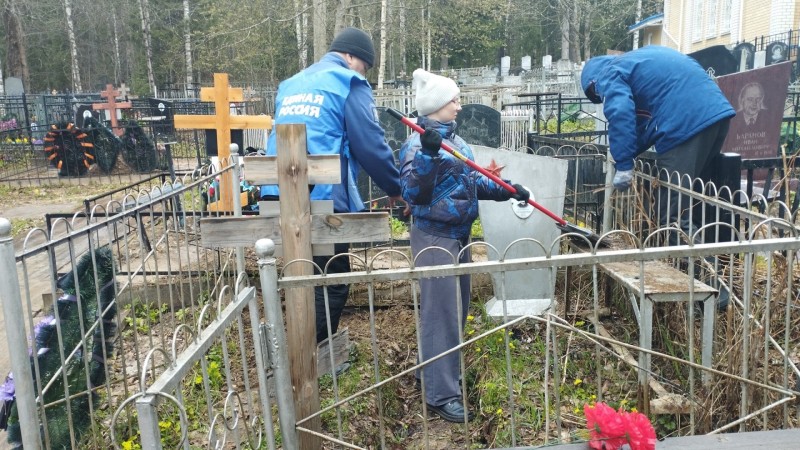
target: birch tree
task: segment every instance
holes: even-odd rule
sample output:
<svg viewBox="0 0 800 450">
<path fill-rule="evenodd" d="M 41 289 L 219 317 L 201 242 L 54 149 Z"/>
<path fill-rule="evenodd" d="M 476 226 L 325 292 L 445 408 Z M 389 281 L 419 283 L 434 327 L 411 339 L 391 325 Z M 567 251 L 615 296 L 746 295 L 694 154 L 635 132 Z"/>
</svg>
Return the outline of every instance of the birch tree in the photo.
<svg viewBox="0 0 800 450">
<path fill-rule="evenodd" d="M 73 92 L 82 92 L 82 87 L 80 75 L 80 67 L 78 59 L 77 43 L 76 41 L 74 29 L 74 22 L 72 16 L 72 0 L 64 0 L 64 6 L 68 39 L 70 49 L 71 61 L 72 89 Z"/>
<path fill-rule="evenodd" d="M 155 83 L 155 79 L 152 62 L 153 58 L 152 46 L 151 44 L 152 38 L 150 29 L 149 0 L 139 0 L 139 6 L 141 21 L 141 26 L 145 50 L 145 55 L 147 70 L 148 84 L 152 95 L 157 97 L 157 88 Z"/>
<path fill-rule="evenodd" d="M 193 86 L 193 70 L 192 51 L 191 28 L 191 14 L 189 0 L 183 0 L 184 41 L 184 45 L 186 70 L 185 79 L 186 84 L 185 89 L 186 96 L 189 97 Z"/>
<path fill-rule="evenodd" d="M 381 0 L 380 25 L 380 40 L 379 44 L 380 50 L 380 56 L 377 85 L 378 89 L 382 89 L 385 75 L 386 56 L 387 28 L 386 20 L 388 5 L 388 0 Z"/>
<path fill-rule="evenodd" d="M 295 10 L 295 24 L 296 40 L 298 55 L 299 68 L 304 69 L 307 65 L 308 50 L 307 41 L 307 29 L 308 25 L 307 10 L 305 3 L 305 0 L 294 0 Z"/>
</svg>

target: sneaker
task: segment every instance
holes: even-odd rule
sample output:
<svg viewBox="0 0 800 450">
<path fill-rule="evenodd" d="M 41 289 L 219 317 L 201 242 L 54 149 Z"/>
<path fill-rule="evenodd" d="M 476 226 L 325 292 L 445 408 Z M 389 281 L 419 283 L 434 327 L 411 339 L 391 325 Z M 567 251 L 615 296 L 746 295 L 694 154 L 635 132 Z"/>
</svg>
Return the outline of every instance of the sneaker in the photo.
<svg viewBox="0 0 800 450">
<path fill-rule="evenodd" d="M 471 421 L 474 417 L 473 413 L 466 410 L 460 400 L 454 400 L 450 402 L 439 406 L 427 404 L 428 409 L 434 412 L 447 421 L 457 423 L 464 423 L 466 414 L 466 420 Z"/>
</svg>

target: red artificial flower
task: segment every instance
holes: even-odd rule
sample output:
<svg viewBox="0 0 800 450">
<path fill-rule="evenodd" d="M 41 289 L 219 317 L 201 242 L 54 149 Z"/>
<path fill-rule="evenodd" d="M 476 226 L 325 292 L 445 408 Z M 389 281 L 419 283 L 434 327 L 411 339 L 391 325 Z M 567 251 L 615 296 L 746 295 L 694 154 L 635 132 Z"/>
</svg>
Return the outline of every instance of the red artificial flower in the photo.
<svg viewBox="0 0 800 450">
<path fill-rule="evenodd" d="M 584 412 L 587 420 L 587 424 L 590 434 L 590 440 L 589 445 L 592 449 L 599 450 L 617 450 L 628 441 L 626 437 L 626 427 L 622 415 L 604 403 L 598 402 L 594 406 L 584 405 Z"/>
<path fill-rule="evenodd" d="M 655 430 L 647 417 L 639 412 L 632 412 L 628 413 L 622 413 L 625 430 L 631 450 L 654 450 L 656 445 L 657 440 Z"/>
</svg>

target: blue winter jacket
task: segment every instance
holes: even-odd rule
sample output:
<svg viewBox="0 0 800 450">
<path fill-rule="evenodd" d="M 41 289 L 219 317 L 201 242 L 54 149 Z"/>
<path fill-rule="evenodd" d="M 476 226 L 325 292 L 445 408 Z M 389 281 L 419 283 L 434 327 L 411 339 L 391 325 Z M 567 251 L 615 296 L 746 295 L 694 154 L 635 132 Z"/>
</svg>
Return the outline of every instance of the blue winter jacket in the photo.
<svg viewBox="0 0 800 450">
<path fill-rule="evenodd" d="M 592 58 L 586 63 L 581 76 L 582 87 L 589 97 L 591 86 L 604 105 L 603 110 L 608 121 L 610 150 L 615 161 L 617 170 L 629 170 L 633 168 L 633 159 L 640 153 L 654 145 L 657 153 L 664 153 L 683 143 L 701 131 L 723 119 L 733 117 L 736 113 L 717 85 L 694 59 L 670 48 L 651 45 L 617 56 L 601 56 Z"/>
<path fill-rule="evenodd" d="M 470 167 L 444 150 L 440 150 L 436 157 L 432 157 L 421 151 L 420 135 L 414 132 L 404 143 L 400 150 L 402 197 L 409 203 L 417 228 L 433 235 L 463 240 L 469 236 L 472 224 L 478 216 L 478 200 L 489 200 L 502 201 L 510 199 L 510 193 L 499 185 Z M 454 133 L 455 122 L 441 123 L 423 116 L 418 119 L 418 124 L 426 129 L 433 127 L 441 133 L 444 142 L 470 160 L 474 160 L 472 150 L 466 142 Z"/>
<path fill-rule="evenodd" d="M 278 92 L 274 124 L 305 123 L 306 129 L 308 154 L 340 154 L 342 181 L 336 185 L 316 185 L 311 193 L 311 200 L 334 199 L 334 212 L 355 212 L 365 209 L 357 188 L 358 175 L 361 168 L 391 197 L 400 195 L 399 174 L 391 148 L 386 144 L 383 130 L 378 122 L 371 88 L 365 78 L 349 68 L 345 60 L 336 53 L 327 53 L 321 60 L 281 83 Z M 268 137 L 266 151 L 268 155 L 276 155 L 276 134 L 274 128 Z M 276 185 L 261 187 L 261 196 L 277 196 L 279 192 Z"/>
</svg>

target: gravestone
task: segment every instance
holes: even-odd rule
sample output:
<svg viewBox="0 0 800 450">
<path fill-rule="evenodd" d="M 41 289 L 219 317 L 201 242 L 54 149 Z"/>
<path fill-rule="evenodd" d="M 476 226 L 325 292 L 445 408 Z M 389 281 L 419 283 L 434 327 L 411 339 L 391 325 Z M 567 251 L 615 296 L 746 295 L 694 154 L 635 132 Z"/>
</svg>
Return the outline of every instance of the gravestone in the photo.
<svg viewBox="0 0 800 450">
<path fill-rule="evenodd" d="M 546 55 L 542 57 L 542 65 L 544 69 L 550 69 L 552 66 L 552 55 Z"/>
<path fill-rule="evenodd" d="M 529 242 L 516 243 L 504 258 L 535 257 L 544 255 L 561 233 L 554 220 L 530 205 L 511 200 L 506 202 L 480 201 L 480 216 L 485 241 L 495 247 L 499 252 L 503 252 L 510 243 L 518 239 L 531 238 L 539 241 L 542 246 Z M 499 176 L 512 182 L 527 186 L 532 193 L 532 199 L 560 217 L 563 212 L 568 162 L 559 159 L 481 146 L 473 146 L 476 162 L 483 167 L 502 167 Z M 492 275 L 495 296 L 486 304 L 486 311 L 491 317 L 512 319 L 524 315 L 538 315 L 554 307 L 552 296 L 555 288 L 555 277 L 548 268 L 508 272 Z M 489 260 L 497 260 L 498 256 L 489 250 L 488 255 Z M 552 249 L 552 255 L 559 254 L 559 245 Z"/>
<path fill-rule="evenodd" d="M 782 42 L 773 42 L 767 46 L 766 53 L 766 64 L 770 65 L 786 61 L 788 60 L 789 50 L 789 46 Z"/>
<path fill-rule="evenodd" d="M 738 71 L 751 70 L 754 66 L 755 47 L 750 43 L 739 43 L 733 50 L 733 54 L 737 62 Z"/>
<path fill-rule="evenodd" d="M 100 115 L 99 111 L 94 111 L 92 104 L 81 104 L 77 106 L 74 121 L 75 125 L 80 128 L 83 128 L 87 119 L 92 118 L 100 122 Z"/>
<path fill-rule="evenodd" d="M 721 152 L 741 154 L 743 159 L 771 158 L 778 156 L 778 145 L 780 130 L 789 78 L 790 63 L 783 63 L 717 78 L 718 85 L 736 111 L 736 116 L 730 120 L 730 128 Z"/>
<path fill-rule="evenodd" d="M 456 132 L 460 136 L 470 145 L 479 145 L 496 148 L 500 146 L 501 140 L 501 113 L 492 108 L 481 104 L 468 104 L 463 106 L 457 117 L 456 122 L 457 123 Z"/>
<path fill-rule="evenodd" d="M 385 140 L 394 153 L 397 160 L 398 155 L 397 153 L 404 142 L 410 133 L 410 129 L 400 121 L 393 117 L 387 112 L 388 108 L 384 107 L 377 107 L 378 116 L 378 120 L 385 133 Z"/>
<path fill-rule="evenodd" d="M 172 102 L 163 99 L 153 98 L 148 98 L 149 108 L 149 116 L 140 118 L 140 121 L 144 121 L 149 123 L 154 136 L 162 135 L 165 136 L 173 135 L 175 131 L 174 124 L 174 112 Z"/>
<path fill-rule="evenodd" d="M 756 69 L 761 68 L 766 66 L 766 51 L 760 50 L 762 51 L 756 51 L 754 57 L 754 61 L 753 68 Z"/>
<path fill-rule="evenodd" d="M 10 96 L 21 96 L 25 93 L 23 84 L 21 79 L 16 77 L 9 77 L 5 79 L 4 87 L 5 91 L 5 95 Z"/>
<path fill-rule="evenodd" d="M 696 60 L 706 71 L 711 73 L 715 76 L 721 76 L 737 72 L 738 66 L 738 61 L 731 51 L 724 45 L 716 45 L 688 54 L 688 55 Z"/>
</svg>

